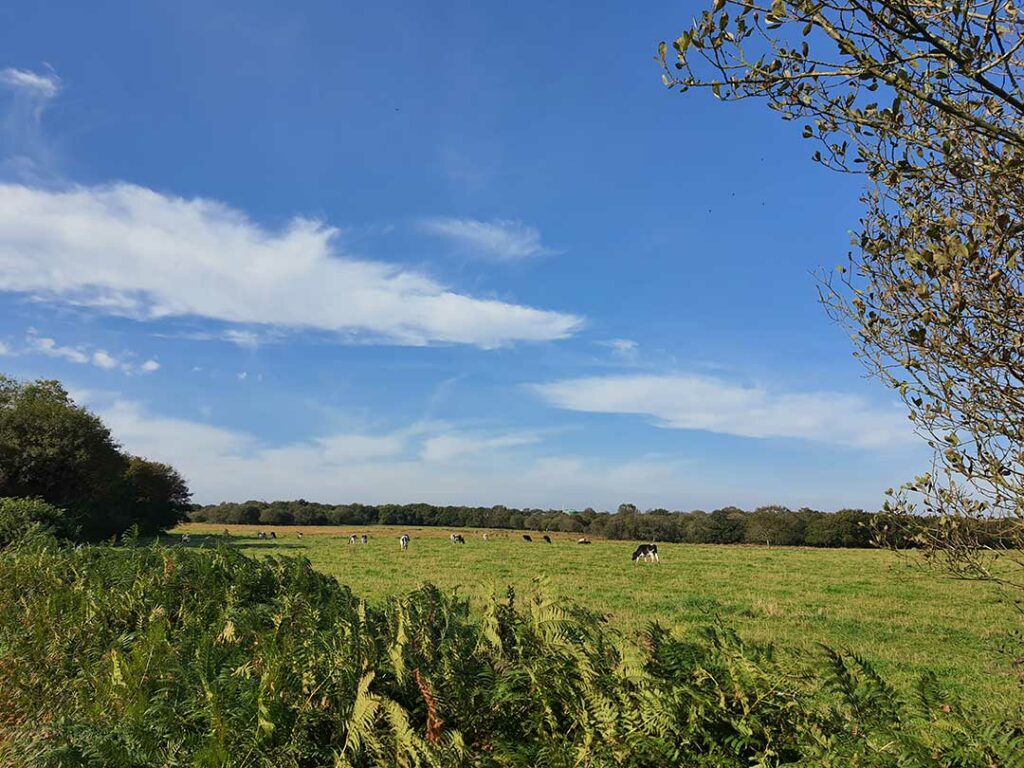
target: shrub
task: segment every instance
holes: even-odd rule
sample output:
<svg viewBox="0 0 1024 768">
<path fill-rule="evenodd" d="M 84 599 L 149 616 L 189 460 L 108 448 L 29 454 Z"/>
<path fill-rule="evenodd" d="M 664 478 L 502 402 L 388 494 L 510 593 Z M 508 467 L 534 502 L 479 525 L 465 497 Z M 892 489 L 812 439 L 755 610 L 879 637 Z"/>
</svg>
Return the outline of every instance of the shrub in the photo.
<svg viewBox="0 0 1024 768">
<path fill-rule="evenodd" d="M 225 546 L 215 550 L 88 546 L 67 549 L 39 538 L 0 551 L 0 765 L 16 768 L 59 766 L 414 766 L 836 766 L 1012 765 L 1024 746 L 1020 722 L 984 725 L 929 677 L 907 702 L 857 656 L 828 652 L 814 675 L 782 667 L 770 646 L 749 645 L 725 629 L 711 627 L 697 643 L 680 639 L 653 623 L 631 642 L 609 629 L 601 617 L 537 589 L 528 595 L 497 594 L 473 614 L 465 600 L 430 586 L 372 607 L 301 559 L 278 558 L 255 561 Z"/>
<path fill-rule="evenodd" d="M 38 499 L 30 498 L 0 498 L 0 548 L 36 533 L 48 533 L 64 538 L 76 538 L 78 531 L 77 526 L 64 510 Z"/>
</svg>

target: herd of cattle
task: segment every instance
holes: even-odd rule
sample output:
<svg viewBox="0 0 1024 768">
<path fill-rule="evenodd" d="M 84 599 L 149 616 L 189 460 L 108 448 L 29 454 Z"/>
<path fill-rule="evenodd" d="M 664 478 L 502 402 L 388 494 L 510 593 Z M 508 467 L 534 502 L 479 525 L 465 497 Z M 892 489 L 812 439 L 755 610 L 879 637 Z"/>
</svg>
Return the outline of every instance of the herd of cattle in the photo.
<svg viewBox="0 0 1024 768">
<path fill-rule="evenodd" d="M 659 563 L 657 544 L 640 544 L 633 553 L 631 558 L 634 563 L 642 561 Z M 368 534 L 351 534 L 348 540 L 348 544 L 353 545 L 359 543 L 366 545 L 369 540 Z M 463 535 L 458 533 L 451 533 L 449 539 L 451 543 L 464 545 L 466 541 Z M 408 550 L 411 539 L 408 534 L 403 534 L 399 539 L 400 549 Z M 278 539 L 274 531 L 267 532 L 259 531 L 257 535 L 258 539 Z M 584 536 L 575 542 L 580 545 L 588 545 L 592 542 Z M 522 534 L 522 540 L 529 543 L 533 542 L 532 536 L 528 534 Z M 545 534 L 541 538 L 546 544 L 552 544 L 552 540 L 549 535 Z M 183 534 L 181 542 L 186 543 L 190 540 L 189 534 Z M 484 541 L 489 540 L 489 534 L 485 532 L 481 535 Z M 296 534 L 299 539 L 303 539 L 303 531 Z M 228 534 L 227 528 L 224 535 Z"/>
</svg>

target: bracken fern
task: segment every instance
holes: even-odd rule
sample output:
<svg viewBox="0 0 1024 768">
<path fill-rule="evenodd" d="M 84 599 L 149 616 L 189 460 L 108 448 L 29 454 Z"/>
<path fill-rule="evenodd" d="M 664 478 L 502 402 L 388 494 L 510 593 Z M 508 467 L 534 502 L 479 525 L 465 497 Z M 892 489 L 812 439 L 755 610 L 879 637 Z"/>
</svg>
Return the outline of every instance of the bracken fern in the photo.
<svg viewBox="0 0 1024 768">
<path fill-rule="evenodd" d="M 601 616 L 552 595 L 542 582 L 525 595 L 498 593 L 473 612 L 465 599 L 427 585 L 406 596 L 370 606 L 299 558 L 250 559 L 230 548 L 190 549 L 135 545 L 67 547 L 38 535 L 0 551 L 0 765 L 10 768 L 157 766 L 404 767 L 623 766 L 954 766 L 1024 768 L 1024 738 L 1019 714 L 986 724 L 929 676 L 906 699 L 858 655 L 825 649 L 817 663 L 796 668 L 779 663 L 771 646 L 748 644 L 726 627 L 711 627 L 698 639 L 681 639 L 655 623 L 631 639 L 612 631 Z"/>
</svg>

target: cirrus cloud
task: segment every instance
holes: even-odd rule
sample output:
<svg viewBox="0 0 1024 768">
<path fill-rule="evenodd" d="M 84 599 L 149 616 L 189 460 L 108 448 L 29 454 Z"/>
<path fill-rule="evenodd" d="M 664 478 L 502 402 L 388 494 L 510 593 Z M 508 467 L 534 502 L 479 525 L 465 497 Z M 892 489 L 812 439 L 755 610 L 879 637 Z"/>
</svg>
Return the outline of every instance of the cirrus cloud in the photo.
<svg viewBox="0 0 1024 768">
<path fill-rule="evenodd" d="M 57 95 L 60 88 L 60 79 L 53 73 L 42 74 L 27 70 L 8 67 L 0 71 L 0 84 L 14 90 L 31 93 L 44 99 L 50 99 Z"/>
<path fill-rule="evenodd" d="M 86 307 L 98 312 L 144 320 L 175 317 L 198 317 L 255 327 L 328 331 L 345 340 L 361 339 L 407 345 L 450 343 L 492 348 L 520 341 L 547 341 L 569 337 L 583 325 L 576 315 L 461 294 L 422 274 L 390 265 L 346 256 L 337 247 L 338 230 L 311 219 L 297 218 L 281 231 L 268 230 L 227 205 L 212 200 L 175 198 L 137 185 L 123 183 L 54 190 L 0 183 L 0 290 Z"/>
<path fill-rule="evenodd" d="M 540 231 L 519 221 L 502 220 L 486 221 L 466 218 L 436 217 L 423 220 L 421 225 L 427 232 L 444 237 L 454 243 L 467 254 L 480 258 L 501 261 L 511 261 L 558 253 L 542 244 Z"/>
<path fill-rule="evenodd" d="M 773 391 L 760 386 L 741 385 L 708 376 L 675 374 L 671 375 L 613 375 L 566 379 L 530 386 L 550 405 L 569 410 L 594 413 L 636 414 L 649 417 L 657 427 L 688 429 L 756 438 L 794 438 L 865 447 L 911 442 L 916 439 L 903 410 L 897 407 L 879 407 L 858 396 L 826 391 L 796 392 Z"/>
<path fill-rule="evenodd" d="M 55 159 L 52 146 L 43 136 L 42 123 L 44 111 L 61 89 L 61 79 L 53 72 L 38 73 L 32 71 L 8 67 L 0 70 L 0 92 L 4 96 L 0 101 L 0 177 L 10 177 L 33 180 L 48 180 L 55 165 Z"/>
</svg>

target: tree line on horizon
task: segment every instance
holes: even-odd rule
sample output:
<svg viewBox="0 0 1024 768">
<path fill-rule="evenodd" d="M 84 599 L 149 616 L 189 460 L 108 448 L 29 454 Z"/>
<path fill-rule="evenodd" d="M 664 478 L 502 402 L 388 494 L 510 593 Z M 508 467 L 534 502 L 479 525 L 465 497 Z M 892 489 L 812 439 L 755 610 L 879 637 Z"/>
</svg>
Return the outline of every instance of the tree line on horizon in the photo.
<svg viewBox="0 0 1024 768">
<path fill-rule="evenodd" d="M 371 505 L 363 504 L 325 504 L 302 499 L 287 501 L 262 501 L 228 502 L 200 507 L 188 514 L 192 522 L 278 526 L 303 525 L 391 525 L 486 528 L 570 533 L 622 540 L 645 540 L 675 543 L 738 544 L 840 548 L 868 548 L 876 546 L 875 532 L 880 515 L 859 509 L 844 509 L 831 513 L 805 508 L 795 511 L 778 505 L 763 506 L 749 512 L 732 505 L 711 511 L 676 512 L 661 508 L 642 512 L 633 504 L 623 504 L 614 512 L 549 510 L 507 507 L 439 506 L 424 503 Z"/>
</svg>

